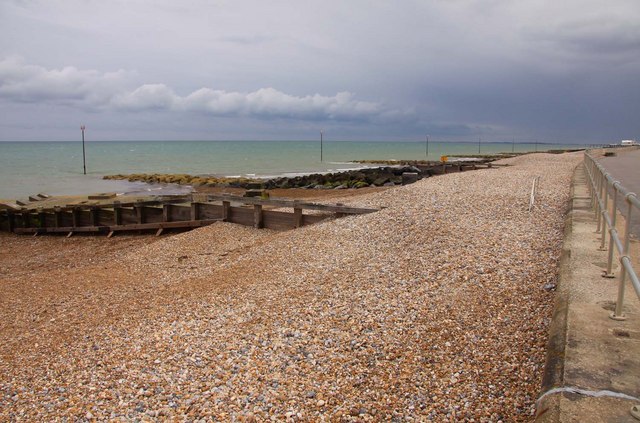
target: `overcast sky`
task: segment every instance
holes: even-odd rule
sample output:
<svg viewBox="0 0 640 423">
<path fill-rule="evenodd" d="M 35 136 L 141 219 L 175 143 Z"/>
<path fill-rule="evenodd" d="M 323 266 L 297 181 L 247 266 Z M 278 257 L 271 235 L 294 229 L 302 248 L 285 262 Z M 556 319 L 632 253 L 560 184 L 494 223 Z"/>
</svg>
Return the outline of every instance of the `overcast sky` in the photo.
<svg viewBox="0 0 640 423">
<path fill-rule="evenodd" d="M 323 128 L 327 139 L 354 140 L 422 140 L 427 133 L 435 140 L 531 140 L 565 142 L 598 142 L 640 137 L 640 0 L 426 0 L 422 1 L 330 0 L 287 1 L 199 0 L 2 0 L 0 7 L 0 140 L 76 140 L 83 123 L 91 140 L 192 139 L 316 139 Z"/>
</svg>

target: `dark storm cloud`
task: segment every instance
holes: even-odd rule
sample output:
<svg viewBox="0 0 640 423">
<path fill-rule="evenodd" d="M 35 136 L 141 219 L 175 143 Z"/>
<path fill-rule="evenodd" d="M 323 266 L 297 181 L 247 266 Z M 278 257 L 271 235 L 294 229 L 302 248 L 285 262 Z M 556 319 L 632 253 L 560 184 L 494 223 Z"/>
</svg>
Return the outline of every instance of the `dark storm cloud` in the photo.
<svg viewBox="0 0 640 423">
<path fill-rule="evenodd" d="M 323 127 L 349 138 L 422 139 L 426 133 L 443 138 L 541 138 L 566 141 L 609 140 L 638 137 L 640 125 L 633 114 L 640 102 L 638 75 L 640 67 L 640 6 L 636 0 L 568 0 L 560 2 L 489 0 L 421 1 L 388 2 L 356 0 L 349 2 L 311 0 L 307 2 L 210 1 L 192 0 L 184 2 L 139 0 L 104 2 L 37 0 L 29 2 L 2 2 L 0 13 L 0 139 L 39 138 L 20 119 L 40 122 L 37 129 L 57 127 L 61 116 L 70 115 L 74 120 L 91 119 L 104 128 L 103 138 L 119 136 L 114 126 L 132 128 L 144 121 L 145 128 L 134 131 L 137 137 L 156 138 L 188 130 L 191 137 L 255 138 L 256 132 L 279 138 L 303 138 Z M 155 117 L 161 125 L 145 125 Z"/>
</svg>

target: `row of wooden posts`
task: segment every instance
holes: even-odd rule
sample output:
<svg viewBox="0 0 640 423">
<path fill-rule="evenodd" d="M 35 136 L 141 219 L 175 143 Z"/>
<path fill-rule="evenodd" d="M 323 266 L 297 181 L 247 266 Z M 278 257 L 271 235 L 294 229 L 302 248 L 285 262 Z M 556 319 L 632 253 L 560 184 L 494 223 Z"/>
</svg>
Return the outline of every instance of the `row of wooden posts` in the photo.
<svg viewBox="0 0 640 423">
<path fill-rule="evenodd" d="M 378 209 L 357 208 L 340 205 L 327 205 L 287 200 L 270 200 L 230 196 L 208 195 L 201 201 L 193 201 L 186 203 L 174 203 L 170 201 L 141 201 L 130 203 L 115 202 L 102 205 L 72 205 L 50 209 L 22 210 L 5 210 L 0 215 L 0 230 L 22 234 L 66 233 L 69 237 L 75 233 L 105 233 L 110 237 L 120 231 L 132 231 L 155 230 L 158 236 L 166 229 L 193 228 L 208 225 L 218 221 L 222 221 L 260 228 L 279 230 L 287 230 L 315 223 L 331 217 L 374 212 Z M 304 210 L 313 210 L 320 213 L 304 214 Z M 285 208 L 293 210 L 273 210 Z"/>
</svg>

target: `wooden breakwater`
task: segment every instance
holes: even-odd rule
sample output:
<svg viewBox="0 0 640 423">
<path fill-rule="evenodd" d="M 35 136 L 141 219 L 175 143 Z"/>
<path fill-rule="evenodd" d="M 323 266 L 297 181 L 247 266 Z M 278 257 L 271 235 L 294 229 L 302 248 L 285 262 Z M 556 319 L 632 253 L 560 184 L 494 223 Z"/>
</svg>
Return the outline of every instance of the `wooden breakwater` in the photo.
<svg viewBox="0 0 640 423">
<path fill-rule="evenodd" d="M 288 200 L 266 199 L 216 195 L 199 195 L 198 201 L 181 202 L 177 203 L 167 200 L 140 201 L 125 203 L 115 201 L 109 204 L 79 205 L 75 204 L 62 207 L 27 209 L 8 209 L 0 212 L 0 230 L 22 234 L 31 234 L 66 233 L 68 237 L 76 233 L 105 234 L 110 237 L 121 231 L 137 231 L 154 230 L 158 236 L 166 229 L 189 229 L 208 225 L 220 221 L 276 230 L 288 230 L 315 223 L 332 217 L 375 212 L 379 209 L 355 208 L 339 204 L 329 205 Z"/>
</svg>

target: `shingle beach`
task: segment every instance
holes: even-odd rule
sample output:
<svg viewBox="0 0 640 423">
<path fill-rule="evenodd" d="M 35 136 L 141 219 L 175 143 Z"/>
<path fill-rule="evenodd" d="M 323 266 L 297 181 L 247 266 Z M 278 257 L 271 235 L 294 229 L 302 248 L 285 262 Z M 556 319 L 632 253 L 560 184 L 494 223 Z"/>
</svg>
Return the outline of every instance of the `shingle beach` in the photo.
<svg viewBox="0 0 640 423">
<path fill-rule="evenodd" d="M 341 218 L 287 232 L 275 232 L 222 223 L 172 236 L 97 238 L 25 237 L 3 234 L 0 243 L 0 421 L 151 421 L 155 420 L 208 421 L 531 421 L 540 385 L 554 292 L 545 288 L 556 282 L 572 173 L 582 153 L 562 154 L 531 154 L 501 161 L 509 166 L 440 176 L 380 192 L 339 199 L 343 204 L 385 208 L 373 214 Z M 535 209 L 528 211 L 531 183 L 535 176 L 541 176 Z M 15 255 L 16 248 L 33 253 Z"/>
</svg>

